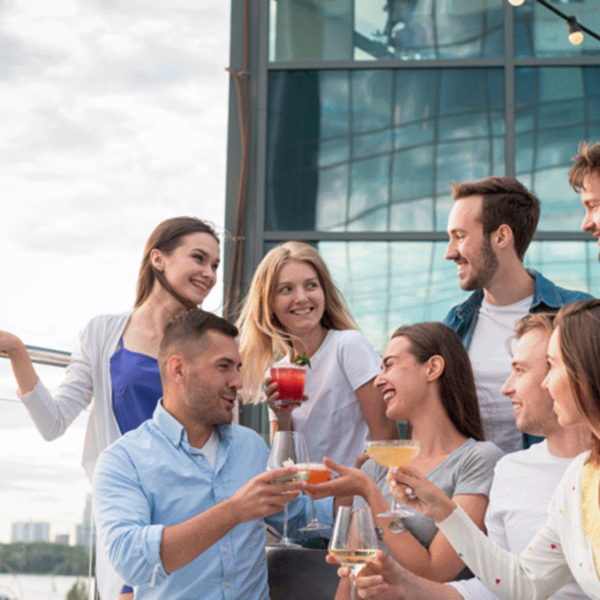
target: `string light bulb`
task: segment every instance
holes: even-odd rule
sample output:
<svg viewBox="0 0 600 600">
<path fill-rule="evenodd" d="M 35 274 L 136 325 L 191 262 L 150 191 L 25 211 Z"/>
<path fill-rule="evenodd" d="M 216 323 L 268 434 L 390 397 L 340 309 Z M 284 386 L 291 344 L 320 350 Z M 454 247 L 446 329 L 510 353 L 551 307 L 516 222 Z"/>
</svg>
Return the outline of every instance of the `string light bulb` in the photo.
<svg viewBox="0 0 600 600">
<path fill-rule="evenodd" d="M 525 0 L 508 0 L 510 5 L 515 6 L 521 6 L 523 3 L 524 5 Z"/>
<path fill-rule="evenodd" d="M 568 32 L 568 37 L 570 42 L 574 45 L 578 45 L 582 43 L 584 39 L 584 35 L 577 21 L 577 19 L 573 16 L 567 18 Z"/>
</svg>

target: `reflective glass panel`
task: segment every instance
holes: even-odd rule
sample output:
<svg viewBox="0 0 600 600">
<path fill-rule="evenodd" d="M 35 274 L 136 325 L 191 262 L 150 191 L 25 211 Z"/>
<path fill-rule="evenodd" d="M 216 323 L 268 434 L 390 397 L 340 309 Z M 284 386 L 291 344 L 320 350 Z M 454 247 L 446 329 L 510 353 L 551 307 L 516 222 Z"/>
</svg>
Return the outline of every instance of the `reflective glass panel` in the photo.
<svg viewBox="0 0 600 600">
<path fill-rule="evenodd" d="M 466 181 L 504 172 L 504 82 L 502 69 L 448 69 L 301 71 L 272 71 L 269 75 L 268 135 L 265 230 L 375 231 L 424 231 L 445 230 L 450 194 L 450 180 Z"/>
<path fill-rule="evenodd" d="M 572 57 L 588 55 L 598 55 L 600 51 L 600 42 L 592 37 L 584 34 L 584 42 L 578 46 L 569 42 L 567 25 L 560 17 L 542 5 L 536 2 L 528 2 L 514 9 L 515 30 L 515 56 L 520 57 Z M 600 32 L 600 2 L 596 0 L 549 0 L 550 3 L 563 13 L 569 16 L 575 16 L 578 22 L 596 33 Z"/>
<path fill-rule="evenodd" d="M 563 230 L 578 231 L 582 216 L 579 197 L 569 185 L 567 174 L 580 140 L 600 140 L 600 67 L 585 67 L 562 67 L 518 68 L 515 75 L 516 121 L 516 174 L 521 181 L 539 196 L 542 203 L 542 213 L 538 229 L 549 231 Z"/>
<path fill-rule="evenodd" d="M 401 325 L 430 320 L 442 320 L 453 306 L 465 300 L 470 294 L 459 289 L 455 263 L 444 259 L 446 242 L 319 242 L 317 246 L 338 286 L 342 291 L 359 326 L 378 352 L 382 352 L 392 332 Z M 556 284 L 566 288 L 586 291 L 596 296 L 600 294 L 600 266 L 598 262 L 598 245 L 594 242 L 541 242 L 533 241 L 525 258 L 525 266 L 538 270 Z"/>
<path fill-rule="evenodd" d="M 433 2 L 429 0 L 270 0 L 269 56 L 271 61 L 348 60 L 366 61 L 387 59 L 412 60 L 501 57 L 503 53 L 503 21 L 502 0 L 458 0 Z"/>
</svg>

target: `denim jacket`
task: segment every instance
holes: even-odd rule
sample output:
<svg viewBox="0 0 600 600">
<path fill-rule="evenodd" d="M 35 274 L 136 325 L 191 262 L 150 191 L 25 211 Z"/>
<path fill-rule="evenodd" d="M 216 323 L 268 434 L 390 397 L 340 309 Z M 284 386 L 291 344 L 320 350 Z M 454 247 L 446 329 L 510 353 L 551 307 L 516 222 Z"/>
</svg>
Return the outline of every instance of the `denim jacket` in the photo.
<svg viewBox="0 0 600 600">
<path fill-rule="evenodd" d="M 527 269 L 528 274 L 535 279 L 535 286 L 533 298 L 529 313 L 549 311 L 547 312 L 555 312 L 565 304 L 579 300 L 594 298 L 585 292 L 570 290 L 557 286 L 538 272 L 532 269 Z M 443 322 L 457 332 L 464 344 L 468 349 L 475 327 L 480 307 L 484 297 L 484 290 L 477 290 L 463 303 L 452 308 Z M 531 444 L 541 441 L 539 437 L 523 433 L 523 440 L 524 448 L 528 448 Z"/>
<path fill-rule="evenodd" d="M 532 302 L 529 313 L 548 311 L 549 312 L 556 311 L 565 304 L 579 300 L 590 299 L 594 297 L 584 292 L 571 290 L 557 286 L 538 272 L 532 269 L 527 269 L 528 274 L 535 279 L 535 288 Z M 477 320 L 479 310 L 484 297 L 484 290 L 477 290 L 463 303 L 452 308 L 444 319 L 444 323 L 456 331 L 467 349 L 469 346 Z"/>
</svg>

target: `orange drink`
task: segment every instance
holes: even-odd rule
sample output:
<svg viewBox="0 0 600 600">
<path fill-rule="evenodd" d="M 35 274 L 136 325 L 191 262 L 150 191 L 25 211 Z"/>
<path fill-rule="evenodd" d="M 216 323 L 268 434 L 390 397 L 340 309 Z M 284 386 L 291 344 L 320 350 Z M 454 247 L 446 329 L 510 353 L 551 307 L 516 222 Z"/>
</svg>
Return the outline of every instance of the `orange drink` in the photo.
<svg viewBox="0 0 600 600">
<path fill-rule="evenodd" d="M 308 476 L 307 483 L 312 484 L 317 484 L 322 483 L 329 480 L 331 476 L 332 471 L 325 466 L 324 464 L 320 463 L 308 463 Z"/>
</svg>

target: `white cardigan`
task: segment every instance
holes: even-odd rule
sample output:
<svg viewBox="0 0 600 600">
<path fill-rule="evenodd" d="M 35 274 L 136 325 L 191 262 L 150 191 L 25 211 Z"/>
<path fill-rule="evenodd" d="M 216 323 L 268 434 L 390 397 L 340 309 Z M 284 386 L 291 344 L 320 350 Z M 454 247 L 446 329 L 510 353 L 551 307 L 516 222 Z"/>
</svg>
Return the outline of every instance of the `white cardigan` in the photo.
<svg viewBox="0 0 600 600">
<path fill-rule="evenodd" d="M 88 420 L 82 459 L 84 469 L 91 482 L 97 460 L 101 452 L 120 437 L 121 433 L 113 411 L 110 358 L 116 350 L 120 338 L 133 311 L 133 309 L 123 314 L 98 316 L 91 320 L 81 333 L 79 343 L 73 353 L 63 381 L 54 398 L 40 380 L 32 391 L 21 397 L 38 430 L 47 441 L 60 437 L 79 414 L 93 402 Z M 101 600 L 116 600 L 124 583 L 111 566 L 103 546 L 96 543 L 96 569 L 99 591 Z"/>
<path fill-rule="evenodd" d="M 583 529 L 582 506 L 582 476 L 584 463 L 590 453 L 584 453 L 573 460 L 556 490 L 549 508 L 549 520 L 518 557 L 498 547 L 483 534 L 459 507 L 438 526 L 467 565 L 497 597 L 506 600 L 540 600 L 555 592 L 573 577 L 586 595 L 600 600 L 600 582 L 595 570 L 591 544 Z"/>
<path fill-rule="evenodd" d="M 115 315 L 104 315 L 93 318 L 81 333 L 79 343 L 73 352 L 63 380 L 54 398 L 40 380 L 32 391 L 20 397 L 31 416 L 38 430 L 45 439 L 50 441 L 61 436 L 78 415 L 94 401 L 90 411 L 84 445 L 82 463 L 86 473 L 91 481 L 96 462 L 101 451 L 119 438 L 121 433 L 113 411 L 111 378 L 110 373 L 110 358 L 116 350 L 120 338 L 133 311 Z"/>
</svg>

